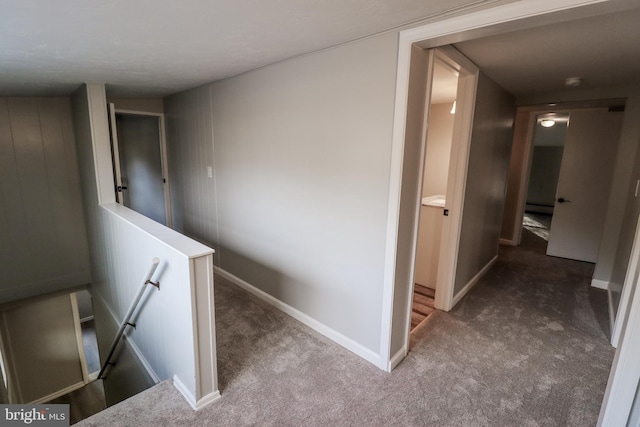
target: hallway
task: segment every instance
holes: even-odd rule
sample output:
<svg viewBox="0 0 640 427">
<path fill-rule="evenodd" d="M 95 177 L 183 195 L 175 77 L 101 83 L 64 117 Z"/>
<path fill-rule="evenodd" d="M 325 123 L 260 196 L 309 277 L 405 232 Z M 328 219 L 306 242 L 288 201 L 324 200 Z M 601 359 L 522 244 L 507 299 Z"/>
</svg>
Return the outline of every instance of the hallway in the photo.
<svg viewBox="0 0 640 427">
<path fill-rule="evenodd" d="M 483 426 L 510 425 L 580 426 L 595 425 L 614 353 L 607 340 L 606 299 L 603 292 L 589 287 L 592 265 L 544 256 L 543 241 L 525 231 L 523 247 L 501 247 L 500 259 L 487 275 L 451 313 L 436 311 L 427 323 L 412 336 L 412 348 L 405 360 L 390 374 L 380 370 L 303 325 L 222 279 L 216 278 L 216 314 L 222 399 L 195 413 L 170 382 L 164 382 L 83 422 L 79 425 L 284 425 L 416 425 Z"/>
</svg>

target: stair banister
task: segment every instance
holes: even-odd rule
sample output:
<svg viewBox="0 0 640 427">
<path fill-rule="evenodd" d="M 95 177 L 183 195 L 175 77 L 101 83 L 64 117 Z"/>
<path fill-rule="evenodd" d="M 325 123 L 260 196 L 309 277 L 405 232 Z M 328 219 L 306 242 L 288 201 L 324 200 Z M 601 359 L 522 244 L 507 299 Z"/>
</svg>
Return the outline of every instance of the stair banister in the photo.
<svg viewBox="0 0 640 427">
<path fill-rule="evenodd" d="M 105 379 L 104 374 L 108 366 L 113 364 L 111 360 L 127 326 L 134 326 L 136 325 L 129 322 L 134 313 L 148 285 L 150 284 L 159 290 L 159 282 L 154 282 L 151 280 L 159 264 L 160 261 L 158 257 L 152 259 L 152 264 L 144 282 L 139 289 L 126 314 L 113 341 L 106 359 L 102 366 L 97 378 L 100 379 Z"/>
</svg>

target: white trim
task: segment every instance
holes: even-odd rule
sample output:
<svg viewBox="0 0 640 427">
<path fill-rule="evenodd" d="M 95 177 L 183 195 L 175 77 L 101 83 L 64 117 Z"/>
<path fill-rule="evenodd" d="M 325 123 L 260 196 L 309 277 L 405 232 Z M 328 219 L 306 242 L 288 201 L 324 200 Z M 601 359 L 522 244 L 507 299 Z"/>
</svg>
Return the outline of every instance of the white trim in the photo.
<svg viewBox="0 0 640 427">
<path fill-rule="evenodd" d="M 221 397 L 220 392 L 217 390 L 202 397 L 201 399 L 197 400 L 180 379 L 175 374 L 172 379 L 174 387 L 180 392 L 194 410 L 198 411 L 202 409 L 217 400 Z"/>
<path fill-rule="evenodd" d="M 173 229 L 173 223 L 170 196 L 170 190 L 167 147 L 166 142 L 165 116 L 164 113 L 159 113 L 121 109 L 115 108 L 115 103 L 109 103 L 109 122 L 111 134 L 111 140 L 113 152 L 114 169 L 116 173 L 116 181 L 118 186 L 122 186 L 120 161 L 119 154 L 119 144 L 117 135 L 116 118 L 116 114 L 152 117 L 157 118 L 158 121 L 160 161 L 163 180 L 163 191 L 165 203 L 165 210 L 166 226 Z M 116 192 L 116 197 L 119 204 L 124 205 L 123 196 L 122 192 Z"/>
<path fill-rule="evenodd" d="M 31 402 L 28 404 L 41 404 L 57 398 L 79 389 L 85 386 L 85 382 L 81 381 L 55 392 Z"/>
<path fill-rule="evenodd" d="M 626 319 L 635 284 L 640 273 L 640 268 L 639 264 L 640 256 L 640 219 L 639 217 L 636 228 L 635 237 L 633 244 L 623 285 L 621 297 L 618 307 L 618 314 L 615 318 L 614 322 L 611 323 L 612 327 L 612 334 L 611 343 L 614 347 L 618 346 L 624 323 Z M 614 311 L 612 299 L 611 298 L 610 316 L 614 318 Z"/>
<path fill-rule="evenodd" d="M 626 425 L 630 414 L 640 378 L 640 364 L 637 363 L 640 352 L 640 310 L 636 309 L 640 306 L 640 292 L 634 292 L 638 285 L 639 279 L 635 274 L 633 280 L 627 283 L 629 289 L 629 298 L 630 304 L 620 305 L 619 310 L 622 310 L 618 316 L 623 323 L 621 336 L 610 373 L 598 420 L 598 426 L 609 427 Z M 631 263 L 637 264 L 639 255 L 638 251 L 634 251 Z M 640 243 L 640 234 L 636 233 L 634 240 L 634 247 L 638 247 Z"/>
<path fill-rule="evenodd" d="M 407 348 L 408 347 L 404 346 L 399 350 L 398 350 L 394 356 L 390 359 L 387 369 L 388 372 L 390 372 L 397 367 L 397 366 L 406 356 L 408 352 Z"/>
<path fill-rule="evenodd" d="M 450 18 L 417 27 L 413 29 L 399 32 L 398 59 L 392 137 L 386 240 L 382 302 L 380 354 L 384 358 L 390 358 L 392 335 L 396 259 L 397 255 L 397 235 L 399 223 L 399 213 L 402 178 L 405 124 L 406 118 L 411 44 L 429 40 L 432 47 L 451 42 L 453 36 L 462 33 L 508 23 L 524 19 L 603 2 L 605 0 L 522 0 L 516 2 Z M 497 32 L 495 27 L 490 31 Z"/>
<path fill-rule="evenodd" d="M 112 154 L 113 167 L 115 175 L 115 185 L 118 187 L 122 187 L 122 178 L 120 161 L 119 144 L 117 131 L 116 112 L 115 106 L 112 102 L 107 105 L 109 114 L 108 121 L 110 133 L 110 138 Z M 124 205 L 123 191 L 117 191 L 117 188 L 115 190 L 117 203 Z"/>
<path fill-rule="evenodd" d="M 123 342 L 125 346 L 128 343 L 131 349 L 135 354 L 139 361 L 144 367 L 147 372 L 154 382 L 156 385 L 161 381 L 160 377 L 156 374 L 154 370 L 139 348 L 137 346 L 133 340 L 129 335 L 128 332 L 125 332 Z"/>
<path fill-rule="evenodd" d="M 94 320 L 94 314 L 87 316 L 80 319 L 80 322 L 81 324 L 89 321 Z"/>
<path fill-rule="evenodd" d="M 591 287 L 592 287 L 605 290 L 609 290 L 610 288 L 610 283 L 607 281 L 605 281 L 597 279 L 592 279 L 591 282 Z"/>
<path fill-rule="evenodd" d="M 514 240 L 501 238 L 499 240 L 499 244 L 502 245 L 513 246 L 517 246 L 516 242 Z"/>
<path fill-rule="evenodd" d="M 461 235 L 468 166 L 472 137 L 479 69 L 474 64 L 452 47 L 448 47 L 444 52 L 450 59 L 456 63 L 459 73 L 457 93 L 457 110 L 455 114 L 446 193 L 446 206 L 449 210 L 449 216 L 443 218 L 441 243 L 439 250 L 439 258 L 436 283 L 435 308 L 447 311 L 451 310 L 455 304 L 454 299 L 454 287 L 456 279 L 456 269 Z"/>
<path fill-rule="evenodd" d="M 164 113 L 147 112 L 147 111 L 132 110 L 116 108 L 114 103 L 109 103 L 114 105 L 115 111 L 116 114 L 135 115 L 148 116 L 157 117 L 159 118 L 164 116 Z"/>
<path fill-rule="evenodd" d="M 488 271 L 496 262 L 498 258 L 497 254 L 465 285 L 463 289 L 456 294 L 453 299 L 453 307 L 473 288 Z"/>
<path fill-rule="evenodd" d="M 618 340 L 614 341 L 615 324 L 615 314 L 614 316 L 615 310 L 613 300 L 613 296 L 612 292 L 611 287 L 608 287 L 607 290 L 608 310 L 611 339 L 611 343 L 614 348 L 618 347 L 617 346 L 617 341 Z"/>
<path fill-rule="evenodd" d="M 215 273 L 226 279 L 283 312 L 347 349 L 383 370 L 387 370 L 388 366 L 388 361 L 382 359 L 379 355 L 367 348 L 320 322 L 295 308 L 283 302 L 219 267 L 214 266 Z"/>
<path fill-rule="evenodd" d="M 122 345 L 126 345 L 127 343 L 147 372 L 150 377 L 157 385 L 161 380 L 135 343 L 133 339 L 130 335 L 129 331 L 125 331 L 123 337 L 125 338 Z M 94 298 L 96 298 L 109 315 L 116 326 L 116 330 L 119 326 L 120 322 L 113 311 L 111 309 L 106 303 L 104 299 L 99 292 L 95 292 Z"/>
<path fill-rule="evenodd" d="M 82 331 L 81 323 L 79 317 L 79 311 L 76 292 L 69 294 L 75 333 L 76 337 L 76 341 L 78 352 L 81 368 L 83 380 L 86 385 L 89 381 L 89 375 L 85 352 Z"/>
<path fill-rule="evenodd" d="M 418 177 L 417 191 L 414 195 L 414 201 L 415 207 L 413 215 L 413 224 L 408 281 L 409 288 L 406 297 L 407 316 L 405 314 L 404 329 L 406 334 L 402 348 L 390 359 L 389 368 L 389 373 L 402 359 L 393 361 L 403 350 L 406 357 L 410 337 L 411 323 L 411 316 L 415 287 L 415 276 L 417 253 L 417 248 L 419 239 L 420 225 L 420 217 L 422 210 L 422 199 L 427 147 L 427 142 L 429 122 L 428 121 L 430 114 L 435 62 L 437 57 L 440 63 L 446 62 L 442 55 L 436 55 L 436 50 L 429 48 L 427 59 L 426 79 L 423 109 L 423 118 L 421 132 Z M 403 161 L 403 170 L 405 166 Z"/>
</svg>

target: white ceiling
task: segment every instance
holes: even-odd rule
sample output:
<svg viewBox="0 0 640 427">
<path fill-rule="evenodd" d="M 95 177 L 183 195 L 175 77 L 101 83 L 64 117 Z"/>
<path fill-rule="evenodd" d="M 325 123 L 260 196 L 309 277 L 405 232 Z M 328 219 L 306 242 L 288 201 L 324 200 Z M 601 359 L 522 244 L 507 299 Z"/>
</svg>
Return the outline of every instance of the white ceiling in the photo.
<svg viewBox="0 0 640 427">
<path fill-rule="evenodd" d="M 0 95 L 62 94 L 71 92 L 82 82 L 106 82 L 111 95 L 165 95 L 240 73 L 288 58 L 346 42 L 450 11 L 485 3 L 500 4 L 516 0 L 358 0 L 341 1 L 309 0 L 193 0 L 168 1 L 144 0 L 21 0 L 3 2 L 0 17 Z"/>
<path fill-rule="evenodd" d="M 454 45 L 491 78 L 514 95 L 523 96 L 565 89 L 564 82 L 567 77 L 581 77 L 583 81 L 581 87 L 586 88 L 634 84 L 640 84 L 640 8 L 616 13 L 524 30 L 458 43 Z"/>
<path fill-rule="evenodd" d="M 508 3 L 518 0 L 360 0 L 338 1 L 314 0 L 188 0 L 159 2 L 154 0 L 22 0 L 3 3 L 0 15 L 0 95 L 49 95 L 70 93 L 82 82 L 105 82 L 111 96 L 163 96 L 309 52 L 332 46 L 455 10 Z M 462 42 L 455 45 L 493 79 L 517 96 L 562 89 L 565 77 L 583 76 L 585 87 L 640 83 L 640 7 L 635 10 Z"/>
</svg>

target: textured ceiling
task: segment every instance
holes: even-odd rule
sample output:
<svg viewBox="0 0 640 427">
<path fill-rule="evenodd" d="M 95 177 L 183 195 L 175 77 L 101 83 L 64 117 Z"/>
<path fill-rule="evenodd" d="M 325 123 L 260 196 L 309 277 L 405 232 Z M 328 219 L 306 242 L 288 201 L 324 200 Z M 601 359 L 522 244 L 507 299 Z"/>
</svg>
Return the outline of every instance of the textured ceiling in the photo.
<svg viewBox="0 0 640 427">
<path fill-rule="evenodd" d="M 3 3 L 0 18 L 0 95 L 62 94 L 71 92 L 83 81 L 108 83 L 111 95 L 165 95 L 237 74 L 288 58 L 356 39 L 450 11 L 487 3 L 500 4 L 516 0 L 357 0 L 337 1 L 315 0 L 182 0 L 178 1 L 132 0 L 20 0 Z"/>
</svg>

